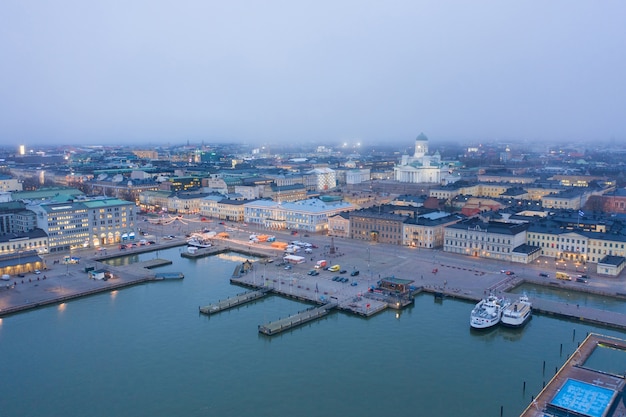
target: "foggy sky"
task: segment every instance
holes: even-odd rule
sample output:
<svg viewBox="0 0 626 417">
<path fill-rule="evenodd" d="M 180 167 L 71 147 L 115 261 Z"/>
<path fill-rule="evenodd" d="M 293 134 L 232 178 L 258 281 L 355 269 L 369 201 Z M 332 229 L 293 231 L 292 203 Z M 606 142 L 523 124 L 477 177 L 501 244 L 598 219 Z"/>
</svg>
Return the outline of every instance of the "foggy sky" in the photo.
<svg viewBox="0 0 626 417">
<path fill-rule="evenodd" d="M 102 144 L 219 141 L 290 143 L 360 141 L 365 144 L 392 141 L 410 143 L 422 131 L 432 140 L 523 140 L 568 141 L 625 140 L 626 80 L 626 1 L 478 0 L 389 1 L 247 1 L 41 0 L 4 0 L 0 2 L 0 143 Z"/>
</svg>

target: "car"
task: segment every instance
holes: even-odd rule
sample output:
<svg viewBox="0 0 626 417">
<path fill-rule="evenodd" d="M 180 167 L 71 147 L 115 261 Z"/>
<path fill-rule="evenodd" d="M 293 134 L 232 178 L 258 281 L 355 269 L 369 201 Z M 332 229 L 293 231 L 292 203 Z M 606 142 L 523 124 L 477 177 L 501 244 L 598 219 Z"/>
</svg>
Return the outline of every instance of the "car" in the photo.
<svg viewBox="0 0 626 417">
<path fill-rule="evenodd" d="M 319 275 L 319 272 L 317 270 L 313 269 L 308 272 L 308 275 L 315 276 Z"/>
<path fill-rule="evenodd" d="M 340 270 L 339 272 L 340 274 L 344 274 L 348 272 L 344 269 L 345 270 Z"/>
<path fill-rule="evenodd" d="M 340 280 L 340 282 L 345 283 L 349 282 L 349 279 L 345 277 L 341 277 Z"/>
<path fill-rule="evenodd" d="M 332 279 L 332 281 L 334 281 L 339 282 L 341 279 L 342 278 L 338 276 L 334 276 Z"/>
<path fill-rule="evenodd" d="M 588 281 L 587 279 L 581 277 L 577 277 L 576 280 L 576 282 L 585 283 L 589 282 Z"/>
<path fill-rule="evenodd" d="M 21 273 L 20 272 L 17 276 L 21 278 L 24 278 L 25 276 L 25 275 Z"/>
<path fill-rule="evenodd" d="M 588 279 L 589 277 L 588 275 L 584 274 L 583 275 L 579 275 L 576 277 L 581 278 Z"/>
<path fill-rule="evenodd" d="M 539 276 L 544 277 L 549 277 L 549 274 L 547 273 L 539 273 Z"/>
<path fill-rule="evenodd" d="M 507 275 L 514 275 L 514 272 L 509 270 L 501 270 L 500 272 Z"/>
<path fill-rule="evenodd" d="M 33 272 L 36 274 L 40 274 L 42 272 L 38 269 L 35 269 Z"/>
<path fill-rule="evenodd" d="M 358 270 L 354 270 L 349 274 L 352 276 L 358 276 L 360 273 L 360 271 Z"/>
<path fill-rule="evenodd" d="M 291 270 L 292 268 L 292 266 L 291 265 L 287 265 L 283 268 L 286 270 Z"/>
<path fill-rule="evenodd" d="M 358 282 L 356 281 L 354 281 L 349 285 L 353 286 L 357 286 L 358 284 Z"/>
</svg>

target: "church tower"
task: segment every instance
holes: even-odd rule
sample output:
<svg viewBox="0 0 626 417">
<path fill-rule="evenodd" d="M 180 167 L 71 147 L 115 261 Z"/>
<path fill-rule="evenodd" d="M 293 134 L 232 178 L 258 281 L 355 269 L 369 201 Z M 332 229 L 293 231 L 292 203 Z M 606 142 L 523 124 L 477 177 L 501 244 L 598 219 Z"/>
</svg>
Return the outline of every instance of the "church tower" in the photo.
<svg viewBox="0 0 626 417">
<path fill-rule="evenodd" d="M 416 138 L 415 145 L 414 159 L 415 158 L 420 158 L 424 156 L 428 153 L 428 139 L 423 133 L 419 133 L 421 134 Z"/>
</svg>

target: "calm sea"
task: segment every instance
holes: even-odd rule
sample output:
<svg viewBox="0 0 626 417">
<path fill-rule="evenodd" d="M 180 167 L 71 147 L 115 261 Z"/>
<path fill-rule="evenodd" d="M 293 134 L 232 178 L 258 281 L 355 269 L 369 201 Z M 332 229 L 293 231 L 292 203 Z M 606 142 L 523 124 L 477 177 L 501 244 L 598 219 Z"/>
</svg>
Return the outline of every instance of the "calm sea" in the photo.
<svg viewBox="0 0 626 417">
<path fill-rule="evenodd" d="M 238 416 L 377 416 L 386 415 L 501 416 L 518 416 L 590 331 L 626 338 L 625 333 L 537 315 L 522 331 L 497 328 L 485 333 L 469 330 L 471 304 L 448 299 L 438 302 L 426 294 L 417 298 L 414 306 L 400 312 L 387 311 L 368 319 L 337 313 L 272 338 L 259 335 L 257 325 L 303 310 L 307 305 L 274 296 L 210 317 L 198 314 L 198 307 L 246 290 L 228 283 L 235 264 L 246 259 L 234 253 L 194 260 L 180 257 L 181 247 L 159 251 L 158 256 L 175 261 L 161 272 L 184 272 L 185 280 L 156 282 L 98 295 L 3 318 L 0 327 L 0 416 L 23 416 Z M 126 259 L 134 261 L 155 258 L 155 252 Z"/>
</svg>

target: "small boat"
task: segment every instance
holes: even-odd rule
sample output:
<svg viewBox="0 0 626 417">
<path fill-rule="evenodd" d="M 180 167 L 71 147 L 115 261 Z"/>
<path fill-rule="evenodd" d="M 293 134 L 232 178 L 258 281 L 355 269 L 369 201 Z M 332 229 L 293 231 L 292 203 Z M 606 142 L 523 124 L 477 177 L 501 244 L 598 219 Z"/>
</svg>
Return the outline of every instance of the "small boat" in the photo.
<svg viewBox="0 0 626 417">
<path fill-rule="evenodd" d="M 506 307 L 503 311 L 501 319 L 502 325 L 509 327 L 521 327 L 529 321 L 532 315 L 532 304 L 525 294 L 520 296 L 518 300 Z"/>
<path fill-rule="evenodd" d="M 493 295 L 490 295 L 486 298 L 481 300 L 474 308 L 471 313 L 470 320 L 470 327 L 477 329 L 485 329 L 494 326 L 500 322 L 503 310 L 507 305 L 505 301 Z"/>
</svg>

